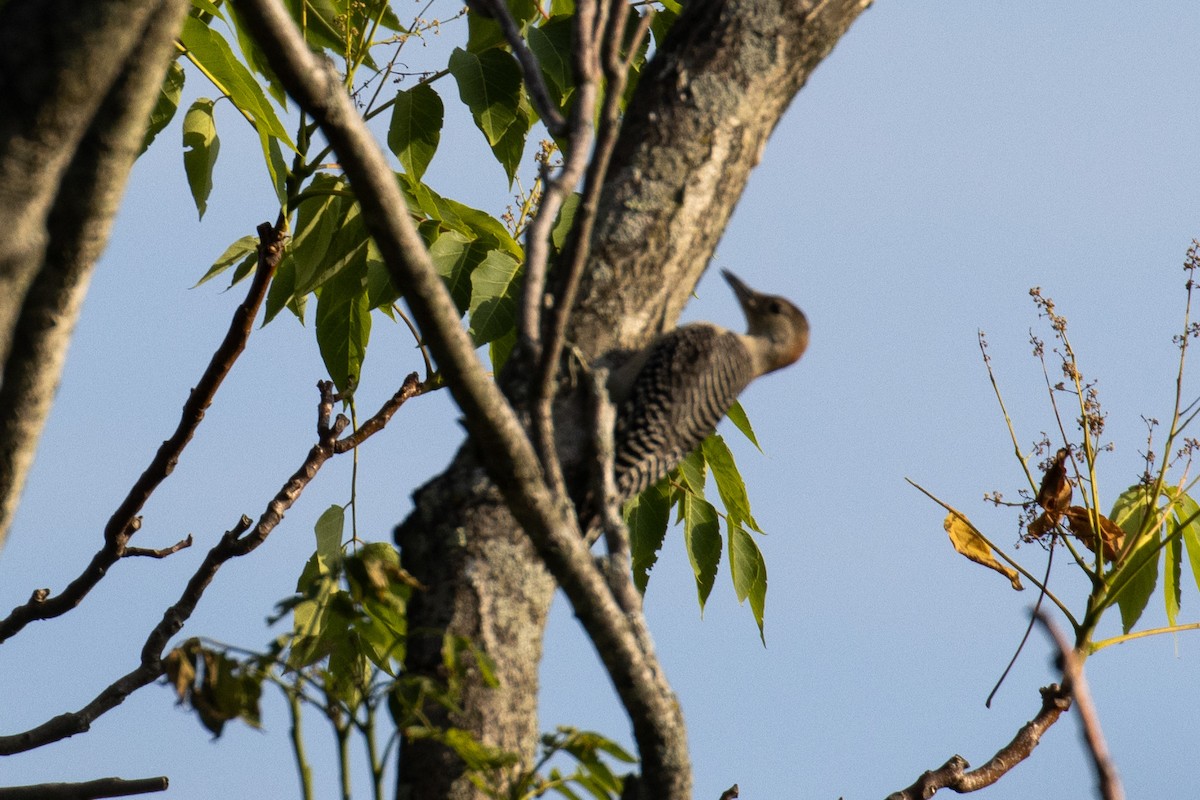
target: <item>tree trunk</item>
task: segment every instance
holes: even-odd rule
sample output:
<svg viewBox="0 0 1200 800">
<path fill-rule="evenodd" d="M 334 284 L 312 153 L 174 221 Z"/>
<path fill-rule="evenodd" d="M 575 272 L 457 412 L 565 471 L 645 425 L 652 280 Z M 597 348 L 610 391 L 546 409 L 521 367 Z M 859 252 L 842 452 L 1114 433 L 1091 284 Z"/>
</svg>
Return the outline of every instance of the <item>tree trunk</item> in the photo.
<svg viewBox="0 0 1200 800">
<path fill-rule="evenodd" d="M 661 329 L 672 326 L 706 266 L 770 134 L 798 89 L 869 2 L 849 0 L 822 3 L 816 10 L 789 0 L 696 0 L 687 6 L 641 79 L 627 112 L 605 186 L 589 264 L 570 324 L 569 337 L 589 360 L 615 348 L 640 347 Z M 539 733 L 536 712 L 538 673 L 546 615 L 554 587 L 525 537 L 474 460 L 469 442 L 446 471 L 415 493 L 416 510 L 395 532 L 405 565 L 430 591 L 417 593 L 409 609 L 410 644 L 405 665 L 410 674 L 444 678 L 441 646 L 444 634 L 463 637 L 484 647 L 496 664 L 500 687 L 489 690 L 476 673 L 468 677 L 461 714 L 440 716 L 438 723 L 464 728 L 489 745 L 533 757 Z M 447 749 L 426 740 L 402 741 L 397 798 L 480 798 L 482 794 L 462 777 L 462 765 Z"/>
<path fill-rule="evenodd" d="M 131 167 L 137 156 L 187 2 L 183 0 L 90 2 L 33 0 L 11 0 L 0 11 L 0 215 L 7 223 L 0 247 L 0 548 L 3 543 L 58 383 L 69 340 L 96 260 L 103 250 Z"/>
</svg>

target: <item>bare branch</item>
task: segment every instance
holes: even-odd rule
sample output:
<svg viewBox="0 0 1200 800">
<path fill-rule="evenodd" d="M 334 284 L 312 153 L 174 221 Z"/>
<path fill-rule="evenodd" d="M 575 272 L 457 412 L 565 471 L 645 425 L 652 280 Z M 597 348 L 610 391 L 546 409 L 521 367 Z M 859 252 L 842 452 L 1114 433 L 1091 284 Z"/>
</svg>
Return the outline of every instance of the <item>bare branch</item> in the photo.
<svg viewBox="0 0 1200 800">
<path fill-rule="evenodd" d="M 565 200 L 578 183 L 588 162 L 593 138 L 592 123 L 601 72 L 600 55 L 603 26 L 594 25 L 599 0 L 582 0 L 577 3 L 574 18 L 574 48 L 575 97 L 565 131 L 567 141 L 563 166 L 556 177 L 548 179 L 538 211 L 526 234 L 526 261 L 518 332 L 520 341 L 537 362 L 544 364 L 546 359 L 541 348 L 541 316 L 549 254 L 550 233 Z M 548 453 L 546 441 L 534 441 L 541 455 Z"/>
<path fill-rule="evenodd" d="M 1103 800 L 1123 800 L 1124 792 L 1104 739 L 1098 715 L 1091 699 L 1083 672 L 1081 658 L 1061 632 L 1045 614 L 1038 612 L 1036 617 L 1045 627 L 1058 648 L 1064 676 L 1064 686 L 1074 700 L 1079 711 L 1084 739 L 1096 771 L 1100 795 Z"/>
<path fill-rule="evenodd" d="M 1018 730 L 1015 737 L 980 768 L 969 772 L 969 763 L 959 755 L 955 755 L 939 768 L 923 773 L 913 785 L 888 796 L 887 800 L 925 800 L 944 787 L 959 793 L 972 792 L 991 785 L 1031 754 L 1046 731 L 1070 705 L 1070 694 L 1056 683 L 1040 689 L 1042 705 L 1037 715 Z"/>
<path fill-rule="evenodd" d="M 178 601 L 166 610 L 161 621 L 151 630 L 142 648 L 140 665 L 108 686 L 79 711 L 61 714 L 28 731 L 0 737 L 0 756 L 23 752 L 87 731 L 94 720 L 122 703 L 130 694 L 158 679 L 164 672 L 162 655 L 170 639 L 180 631 L 195 609 L 208 586 L 223 564 L 232 559 L 247 555 L 263 543 L 327 461 L 338 453 L 339 436 L 350 422 L 342 415 L 330 422 L 334 403 L 334 388 L 331 382 L 323 381 L 318 384 L 320 394 L 317 425 L 318 439 L 300 466 L 270 501 L 256 524 L 246 515 L 212 547 L 183 590 Z M 389 408 L 388 418 L 403 401 L 392 398 L 376 418 Z M 379 423 L 361 435 L 359 443 L 384 426 Z M 410 376 L 406 386 L 415 384 L 415 376 Z"/>
<path fill-rule="evenodd" d="M 113 777 L 75 783 L 55 783 L 10 787 L 0 787 L 0 800 L 91 800 L 101 798 L 123 797 L 165 791 L 168 787 L 168 778 L 160 777 L 140 779 L 123 779 Z"/>
<path fill-rule="evenodd" d="M 153 549 L 136 547 L 127 547 L 123 553 L 123 557 L 149 557 L 159 559 L 164 558 L 181 550 L 192 546 L 193 542 L 193 538 L 190 533 L 186 538 L 167 548 L 157 549 Z"/>
<path fill-rule="evenodd" d="M 271 278 L 283 254 L 284 232 L 264 222 L 258 229 L 260 240 L 258 266 L 246 297 L 235 311 L 228 331 L 184 406 L 179 423 L 171 437 L 162 443 L 152 460 L 107 523 L 104 534 L 104 546 L 95 554 L 83 573 L 69 584 L 60 594 L 16 607 L 0 624 L 0 643 L 24 628 L 29 622 L 57 617 L 74 608 L 107 573 L 110 567 L 123 556 L 130 536 L 141 525 L 137 514 L 151 495 L 173 470 L 180 456 L 190 441 L 221 384 L 244 349 Z"/>
</svg>

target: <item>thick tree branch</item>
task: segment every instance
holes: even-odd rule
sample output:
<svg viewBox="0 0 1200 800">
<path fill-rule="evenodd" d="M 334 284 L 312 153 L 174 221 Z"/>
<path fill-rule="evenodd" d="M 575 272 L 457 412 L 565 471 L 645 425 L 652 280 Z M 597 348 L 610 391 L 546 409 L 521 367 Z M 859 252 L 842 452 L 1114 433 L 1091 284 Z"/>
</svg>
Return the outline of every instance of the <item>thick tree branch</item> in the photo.
<svg viewBox="0 0 1200 800">
<path fill-rule="evenodd" d="M 240 0 L 238 6 L 246 23 L 289 92 L 320 123 L 353 186 L 365 220 L 398 289 L 402 291 L 465 418 L 466 425 L 491 478 L 570 601 L 598 651 L 633 722 L 650 795 L 665 800 L 689 797 L 691 779 L 679 708 L 652 654 L 642 651 L 632 622 L 622 613 L 590 555 L 564 498 L 554 498 L 542 477 L 534 450 L 517 416 L 479 362 L 446 287 L 440 279 L 407 212 L 407 206 L 382 152 L 343 90 L 336 73 L 309 50 L 287 12 L 277 0 Z"/>
<path fill-rule="evenodd" d="M 0 67 L 0 115 L 14 115 L 1 124 L 0 136 L 12 137 L 0 147 L 0 158 L 43 145 L 25 137 L 71 137 L 76 126 L 87 125 L 80 143 L 40 158 L 19 161 L 19 175 L 0 167 L 8 184 L 0 192 L 0 205 L 9 202 L 8 189 L 18 196 L 15 218 L 6 212 L 6 242 L 26 251 L 25 255 L 10 254 L 24 264 L 0 266 L 0 287 L 11 286 L 0 303 L 0 342 L 11 342 L 11 347 L 0 346 L 0 544 L 4 542 L 57 387 L 68 347 L 93 268 L 104 247 L 131 166 L 142 142 L 149 112 L 159 89 L 175 35 L 187 4 L 181 0 L 169 0 L 155 4 L 140 3 L 150 12 L 140 33 L 134 28 L 142 11 L 130 12 L 127 18 L 110 20 L 138 36 L 123 63 L 118 55 L 124 36 L 98 42 L 98 49 L 83 54 L 86 68 L 59 73 L 61 81 L 86 83 L 96 93 L 61 113 L 51 110 L 63 99 L 44 88 L 30 94 L 38 98 L 38 106 L 14 109 L 19 83 L 39 84 L 39 77 L 62 66 L 54 60 L 63 54 L 51 48 L 37 50 L 38 65 L 19 59 L 19 66 Z M 50 15 L 45 31 L 53 31 L 56 44 L 90 37 L 93 32 L 76 28 L 89 14 L 85 9 L 55 10 L 56 3 L 39 2 L 33 13 Z M 20 28 L 29 21 L 30 4 L 14 2 L 0 14 L 0 35 L 31 39 L 31 32 Z M 96 58 L 111 62 L 121 70 L 111 87 L 100 88 L 110 66 L 97 64 Z M 102 100 L 92 119 L 87 118 L 91 101 Z M 36 131 L 21 130 L 30 121 L 38 126 Z M 6 244 L 0 244 L 0 262 L 5 261 Z M 29 279 L 27 294 L 19 289 Z M 15 55 L 7 49 L 2 59 Z"/>
<path fill-rule="evenodd" d="M 173 470 L 182 452 L 190 441 L 217 391 L 245 346 L 271 278 L 283 254 L 283 232 L 264 222 L 258 229 L 260 238 L 258 266 L 245 299 L 235 311 L 229 329 L 196 386 L 185 403 L 178 425 L 171 437 L 162 443 L 152 460 L 107 523 L 104 534 L 104 545 L 94 556 L 82 574 L 70 583 L 62 593 L 18 606 L 0 624 L 0 643 L 17 633 L 31 621 L 48 619 L 59 616 L 74 608 L 107 573 L 109 568 L 123 556 L 130 537 L 140 524 L 138 513 L 155 490 Z"/>
<path fill-rule="evenodd" d="M 50 783 L 35 785 L 8 787 L 0 787 L 0 800 L 92 800 L 102 798 L 123 797 L 165 791 L 168 787 L 168 779 L 163 777 L 140 779 L 105 778 L 75 783 Z"/>
<path fill-rule="evenodd" d="M 245 516 L 211 548 L 184 588 L 178 601 L 165 611 L 162 619 L 150 632 L 143 646 L 139 666 L 112 683 L 80 710 L 59 715 L 28 731 L 0 737 L 0 755 L 9 755 L 30 750 L 87 731 L 97 718 L 124 702 L 129 695 L 159 678 L 164 672 L 163 653 L 172 637 L 178 633 L 194 611 L 207 588 L 222 566 L 231 559 L 247 555 L 263 543 L 327 461 L 334 456 L 349 449 L 339 437 L 350 421 L 340 414 L 331 422 L 335 394 L 332 383 L 323 381 L 318 386 L 320 393 L 317 424 L 318 440 L 300 466 L 271 500 L 256 523 Z M 379 420 L 392 415 L 400 403 L 420 393 L 420 385 L 415 373 L 408 376 L 401 391 L 368 421 L 370 432 L 354 441 L 358 443 L 383 427 Z"/>
</svg>

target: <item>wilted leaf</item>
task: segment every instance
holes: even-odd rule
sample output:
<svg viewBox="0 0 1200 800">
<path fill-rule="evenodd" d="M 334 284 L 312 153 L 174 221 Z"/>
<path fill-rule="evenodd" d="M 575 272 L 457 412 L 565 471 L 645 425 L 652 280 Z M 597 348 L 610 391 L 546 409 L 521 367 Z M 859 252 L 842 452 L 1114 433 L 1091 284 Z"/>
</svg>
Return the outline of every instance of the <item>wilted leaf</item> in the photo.
<svg viewBox="0 0 1200 800">
<path fill-rule="evenodd" d="M 1014 590 L 1023 590 L 1019 575 L 1016 571 L 996 560 L 992 553 L 992 549 L 976 531 L 962 514 L 956 511 L 951 511 L 944 520 L 944 527 L 955 549 L 968 559 L 998 572 L 1009 579 Z"/>
<path fill-rule="evenodd" d="M 1080 506 L 1071 506 L 1064 511 L 1072 532 L 1081 543 L 1091 551 L 1095 553 L 1096 538 L 1088 510 Z M 1124 544 L 1125 532 L 1111 520 L 1103 515 L 1099 515 L 1104 556 L 1105 560 L 1109 562 L 1115 561 Z"/>
</svg>

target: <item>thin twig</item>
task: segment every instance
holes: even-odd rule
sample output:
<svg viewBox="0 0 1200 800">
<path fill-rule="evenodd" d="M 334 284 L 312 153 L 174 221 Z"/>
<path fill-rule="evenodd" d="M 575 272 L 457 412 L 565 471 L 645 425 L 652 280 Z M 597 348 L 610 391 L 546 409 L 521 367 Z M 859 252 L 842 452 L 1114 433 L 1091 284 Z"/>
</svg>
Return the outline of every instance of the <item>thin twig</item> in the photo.
<svg viewBox="0 0 1200 800">
<path fill-rule="evenodd" d="M 186 538 L 167 548 L 158 549 L 154 549 L 135 547 L 126 547 L 122 557 L 148 557 L 157 559 L 161 559 L 192 546 L 193 542 L 193 536 L 189 533 Z"/>
<path fill-rule="evenodd" d="M 171 638 L 178 633 L 194 611 L 205 591 L 222 565 L 231 559 L 247 555 L 262 544 L 313 479 L 326 461 L 338 454 L 339 437 L 350 422 L 340 413 L 331 423 L 335 395 L 333 384 L 324 380 L 317 385 L 320 393 L 317 425 L 318 439 L 300 466 L 271 500 L 256 524 L 246 515 L 212 547 L 183 590 L 178 601 L 166 610 L 161 621 L 152 629 L 142 648 L 140 664 L 132 671 L 112 683 L 79 711 L 61 714 L 28 731 L 0 737 L 0 755 L 9 755 L 30 750 L 87 731 L 97 718 L 119 705 L 135 691 L 157 680 L 164 673 L 163 652 Z M 375 417 L 382 415 L 394 402 L 393 397 Z M 364 439 L 379 429 L 382 425 L 374 426 Z M 416 379 L 411 375 L 406 387 Z"/>
<path fill-rule="evenodd" d="M 150 463 L 106 524 L 103 548 L 95 554 L 85 570 L 58 595 L 16 607 L 0 624 L 0 643 L 14 635 L 32 621 L 57 617 L 76 607 L 122 555 L 132 534 L 138 527 L 138 513 L 152 494 L 174 469 L 183 451 L 189 443 L 223 381 L 244 349 L 271 279 L 283 255 L 284 234 L 281 228 L 264 223 L 257 227 L 260 239 L 258 265 L 246 297 L 234 312 L 228 331 L 184 405 L 180 420 L 174 432 L 159 448 Z"/>
</svg>

